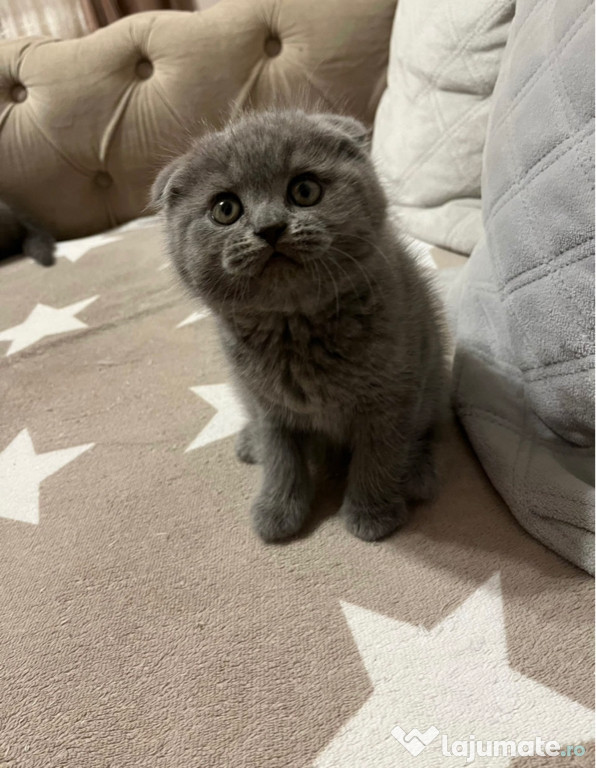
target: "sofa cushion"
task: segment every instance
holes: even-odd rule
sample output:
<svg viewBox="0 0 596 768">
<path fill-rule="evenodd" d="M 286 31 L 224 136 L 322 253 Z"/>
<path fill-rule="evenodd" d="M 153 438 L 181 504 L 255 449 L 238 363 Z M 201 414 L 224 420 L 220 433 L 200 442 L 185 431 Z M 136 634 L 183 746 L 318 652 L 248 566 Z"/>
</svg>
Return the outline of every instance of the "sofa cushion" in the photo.
<svg viewBox="0 0 596 768">
<path fill-rule="evenodd" d="M 401 219 L 401 224 L 413 237 L 468 255 L 481 234 L 480 185 L 481 159 L 491 98 L 514 8 L 514 0 L 400 0 L 393 25 L 387 88 L 381 99 L 374 126 L 373 151 L 380 169 L 386 176 L 394 214 Z"/>
<path fill-rule="evenodd" d="M 485 152 L 482 194 L 486 238 L 473 253 L 452 296 L 456 322 L 455 393 L 458 412 L 488 474 L 522 525 L 546 544 L 588 571 L 594 569 L 594 405 L 593 401 L 594 333 L 594 66 L 593 3 L 589 0 L 519 0 L 494 98 Z"/>
<path fill-rule="evenodd" d="M 165 12 L 135 14 L 80 39 L 59 41 L 30 38 L 0 42 L 0 198 L 6 197 L 60 237 L 73 237 L 100 231 L 140 214 L 148 203 L 148 190 L 159 168 L 188 146 L 189 137 L 221 125 L 229 113 L 253 105 L 261 107 L 300 99 L 307 103 L 322 102 L 327 110 L 345 110 L 371 124 L 384 83 L 390 31 L 396 0 L 304 0 L 298 4 L 275 0 L 224 0 L 206 11 L 197 13 Z"/>
</svg>

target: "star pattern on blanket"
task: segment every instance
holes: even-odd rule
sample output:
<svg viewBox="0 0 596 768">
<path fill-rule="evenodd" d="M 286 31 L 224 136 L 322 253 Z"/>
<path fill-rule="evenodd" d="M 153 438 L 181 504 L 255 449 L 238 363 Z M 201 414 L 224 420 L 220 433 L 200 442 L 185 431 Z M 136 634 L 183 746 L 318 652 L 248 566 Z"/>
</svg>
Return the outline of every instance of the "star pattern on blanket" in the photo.
<svg viewBox="0 0 596 768">
<path fill-rule="evenodd" d="M 116 236 L 111 236 L 105 233 L 87 237 L 75 239 L 68 241 L 61 241 L 56 245 L 55 255 L 58 259 L 62 258 L 75 263 L 92 250 L 116 241 L 120 238 Z"/>
<path fill-rule="evenodd" d="M 24 322 L 0 332 L 0 341 L 12 341 L 5 355 L 9 356 L 30 346 L 48 336 L 60 334 L 89 327 L 75 316 L 96 300 L 99 296 L 95 296 L 61 308 L 56 308 L 43 304 L 37 304 Z"/>
<path fill-rule="evenodd" d="M 367 764 L 379 768 L 454 768 L 465 763 L 465 758 L 442 755 L 441 739 L 436 739 L 417 756 L 409 753 L 391 733 L 396 726 L 408 732 L 413 728 L 427 734 L 431 727 L 448 736 L 448 743 L 474 735 L 477 740 L 521 740 L 537 737 L 574 745 L 593 738 L 594 712 L 511 668 L 508 659 L 500 579 L 497 574 L 481 587 L 456 610 L 431 630 L 399 621 L 348 603 L 340 604 L 374 690 L 363 706 L 341 729 L 315 762 L 316 768 L 358 768 Z M 477 757 L 473 765 L 486 768 L 503 768 L 510 763 L 510 756 Z"/>
<path fill-rule="evenodd" d="M 23 429 L 0 454 L 0 517 L 33 524 L 39 524 L 39 487 L 42 481 L 60 470 L 79 456 L 93 447 L 93 443 L 36 454 L 28 429 Z"/>
<path fill-rule="evenodd" d="M 102 331 L 74 333 L 39 342 L 31 351 L 4 358 L 16 331 L 21 342 L 32 333 L 17 325 L 0 345 L 0 381 L 6 391 L 0 431 L 0 539 L 3 543 L 8 676 L 16 682 L 8 749 L 38 739 L 41 761 L 51 764 L 64 718 L 55 724 L 56 738 L 48 738 L 46 690 L 67 701 L 69 689 L 96 686 L 100 725 L 106 688 L 123 687 L 136 699 L 147 689 L 147 665 L 138 665 L 138 643 L 118 642 L 120 636 L 146 639 L 147 663 L 166 682 L 177 674 L 185 690 L 173 685 L 157 701 L 182 723 L 188 713 L 187 753 L 200 752 L 208 765 L 229 747 L 229 736 L 221 726 L 221 691 L 248 690 L 255 679 L 268 680 L 238 733 L 236 762 L 264 765 L 271 756 L 270 711 L 291 707 L 277 732 L 278 763 L 338 768 L 461 768 L 467 760 L 441 756 L 441 732 L 453 739 L 530 737 L 529 729 L 567 744 L 585 740 L 592 713 L 522 674 L 531 675 L 589 704 L 590 683 L 582 684 L 582 660 L 589 663 L 588 586 L 552 557 L 553 570 L 535 545 L 492 506 L 481 471 L 445 491 L 457 509 L 439 503 L 426 509 L 418 529 L 379 545 L 366 545 L 345 533 L 338 518 L 285 547 L 262 544 L 250 530 L 249 501 L 260 471 L 236 463 L 232 442 L 246 420 L 240 402 L 227 378 L 213 323 L 201 305 L 165 293 L 172 274 L 158 275 L 157 232 L 144 232 L 88 254 L 75 269 L 65 261 L 45 272 L 27 262 L 20 277 L 8 269 L 0 329 L 25 319 L 38 302 L 62 305 L 98 292 L 100 299 L 85 313 L 95 297 L 65 308 Z M 467 509 L 483 530 L 494 524 L 490 563 L 499 563 L 522 587 L 504 595 L 510 656 L 520 673 L 509 668 L 499 580 L 477 589 L 476 575 L 488 569 L 483 537 L 476 548 L 452 520 Z M 206 693 L 203 728 L 192 729 L 193 712 L 185 705 L 199 683 Z M 201 662 L 221 656 L 222 641 L 243 662 L 226 669 Z M 64 664 L 65 650 L 90 647 L 94 642 L 94 657 L 81 664 Z M 396 602 L 380 583 L 415 585 L 409 598 Z M 226 697 L 227 713 L 241 723 L 247 697 Z M 338 603 L 340 597 L 399 616 L 400 621 L 346 602 Z M 502 768 L 510 759 L 483 761 L 478 756 L 472 765 Z M 410 748 L 421 747 L 416 759 L 395 738 L 399 726 Z M 468 454 L 466 445 L 449 459 L 455 468 Z M 150 727 L 138 732 L 138 743 L 151 741 Z M 174 667 L 160 663 L 175 645 Z M 310 724 L 295 740 L 295 722 Z M 225 611 L 221 611 L 222 593 L 230 597 Z M 164 631 L 154 634 L 157 613 Z M 189 404 L 195 414 L 189 433 Z M 122 664 L 114 665 L 114 647 Z"/>
<path fill-rule="evenodd" d="M 197 322 L 201 320 L 210 315 L 210 311 L 207 309 L 196 311 L 190 314 L 186 319 L 179 323 L 176 327 L 178 329 Z"/>
<path fill-rule="evenodd" d="M 102 247 L 113 242 L 120 240 L 126 232 L 155 224 L 155 217 L 147 217 L 141 219 L 135 220 L 110 230 L 95 235 L 59 242 L 56 247 L 55 254 L 56 258 L 62 258 L 74 263 L 78 262 L 81 258 L 91 251 Z"/>
<path fill-rule="evenodd" d="M 246 415 L 230 384 L 218 384 L 190 387 L 192 391 L 212 406 L 217 412 L 190 445 L 186 449 L 186 453 L 237 433 L 246 422 Z"/>
</svg>

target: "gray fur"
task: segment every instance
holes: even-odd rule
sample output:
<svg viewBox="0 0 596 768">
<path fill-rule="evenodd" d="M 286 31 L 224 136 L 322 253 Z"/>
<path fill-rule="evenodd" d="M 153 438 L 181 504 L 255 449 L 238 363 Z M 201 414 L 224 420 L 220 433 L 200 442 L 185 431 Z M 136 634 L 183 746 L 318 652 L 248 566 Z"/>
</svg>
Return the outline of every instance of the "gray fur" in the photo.
<svg viewBox="0 0 596 768">
<path fill-rule="evenodd" d="M 54 262 L 54 240 L 52 236 L 26 216 L 12 208 L 6 203 L 0 200 L 0 258 L 16 255 L 21 253 L 33 259 L 44 266 L 51 266 Z"/>
<path fill-rule="evenodd" d="M 240 460 L 263 463 L 263 485 L 251 509 L 255 528 L 264 540 L 277 540 L 298 533 L 308 515 L 314 490 L 308 463 L 314 441 L 348 449 L 350 457 L 346 490 L 341 512 L 350 531 L 364 540 L 375 540 L 391 533 L 407 519 L 407 502 L 431 498 L 437 486 L 432 450 L 433 433 L 447 403 L 444 347 L 438 303 L 426 277 L 393 232 L 386 218 L 386 201 L 367 152 L 367 131 L 358 121 L 335 115 L 310 115 L 299 110 L 255 113 L 198 140 L 187 154 L 162 171 L 153 188 L 154 203 L 163 209 L 169 250 L 183 283 L 215 313 L 226 356 L 231 364 L 237 388 L 251 418 L 236 442 Z M 323 198 L 313 207 L 297 207 L 288 199 L 288 182 L 303 172 L 312 174 L 323 184 Z M 231 191 L 241 200 L 245 213 L 233 224 L 225 227 L 213 221 L 209 213 L 215 195 Z M 284 224 L 288 226 L 274 247 L 256 234 Z M 271 259 L 275 251 L 293 260 Z"/>
</svg>

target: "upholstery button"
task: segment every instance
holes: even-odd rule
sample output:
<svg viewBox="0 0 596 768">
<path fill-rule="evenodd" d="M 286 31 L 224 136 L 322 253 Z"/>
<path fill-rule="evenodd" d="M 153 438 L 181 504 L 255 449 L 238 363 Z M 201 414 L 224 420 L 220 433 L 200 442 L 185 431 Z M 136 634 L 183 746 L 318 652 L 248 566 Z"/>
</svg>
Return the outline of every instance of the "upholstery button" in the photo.
<svg viewBox="0 0 596 768">
<path fill-rule="evenodd" d="M 265 41 L 265 47 L 264 45 L 265 52 L 269 57 L 273 57 L 277 56 L 281 52 L 282 46 L 281 41 L 278 37 L 272 36 Z"/>
<path fill-rule="evenodd" d="M 153 73 L 153 66 L 151 62 L 146 59 L 141 59 L 136 65 L 135 69 L 137 76 L 141 79 L 148 79 Z"/>
<path fill-rule="evenodd" d="M 95 174 L 95 184 L 99 187 L 103 189 L 109 188 L 112 184 L 113 180 L 109 173 L 102 171 L 100 171 Z"/>
<path fill-rule="evenodd" d="M 11 89 L 11 97 L 14 102 L 20 103 L 25 101 L 28 95 L 26 87 L 20 83 L 15 83 Z"/>
</svg>

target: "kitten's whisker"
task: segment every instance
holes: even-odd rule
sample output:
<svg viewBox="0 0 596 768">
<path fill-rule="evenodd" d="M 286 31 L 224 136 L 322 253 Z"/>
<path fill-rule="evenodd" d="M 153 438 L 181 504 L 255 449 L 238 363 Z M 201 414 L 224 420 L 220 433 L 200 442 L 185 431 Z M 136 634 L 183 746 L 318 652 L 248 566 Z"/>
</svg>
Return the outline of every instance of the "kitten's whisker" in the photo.
<svg viewBox="0 0 596 768">
<path fill-rule="evenodd" d="M 317 279 L 317 305 L 319 304 L 320 296 L 321 281 L 320 277 L 320 273 L 317 268 L 316 259 L 302 261 L 307 269 L 308 273 Z"/>
<path fill-rule="evenodd" d="M 317 306 L 320 299 L 320 292 L 321 284 L 320 273 L 316 267 L 316 261 L 306 260 L 304 263 L 310 275 L 317 278 Z"/>
<path fill-rule="evenodd" d="M 313 265 L 314 267 L 316 272 L 317 278 L 317 305 L 320 300 L 320 296 L 322 284 L 321 274 L 320 270 L 319 270 L 316 262 L 315 261 Z"/>
<path fill-rule="evenodd" d="M 224 295 L 223 304 L 225 306 L 227 306 L 227 300 L 231 290 L 234 289 L 234 293 L 232 297 L 231 316 L 232 322 L 238 333 L 238 327 L 237 320 L 235 314 L 235 289 L 237 288 L 237 284 L 231 281 L 228 285 Z"/>
<path fill-rule="evenodd" d="M 384 260 L 390 269 L 393 269 L 394 267 L 389 260 L 387 256 L 378 245 L 378 244 L 371 240 L 362 236 L 351 233 L 342 233 L 342 236 L 345 236 L 353 238 L 358 239 L 364 242 L 375 249 Z"/>
<path fill-rule="evenodd" d="M 238 333 L 238 324 L 236 314 L 236 303 L 238 295 L 238 284 L 234 284 L 234 290 L 232 296 L 232 317 L 234 325 Z"/>
<path fill-rule="evenodd" d="M 334 279 L 331 271 L 328 267 L 323 260 L 319 260 L 319 262 L 325 269 L 329 275 L 331 281 L 334 288 L 336 304 L 336 315 L 338 318 L 340 313 L 339 302 L 339 293 L 337 285 Z"/>
<path fill-rule="evenodd" d="M 334 246 L 330 246 L 329 248 L 340 253 L 352 261 L 360 270 L 364 277 L 367 282 L 370 291 L 373 298 L 376 298 L 376 294 L 371 281 L 371 276 L 360 262 L 353 256 L 347 252 Z M 378 286 L 378 283 L 373 276 L 372 280 L 373 279 Z"/>
<path fill-rule="evenodd" d="M 349 281 L 352 288 L 353 293 L 358 294 L 358 288 L 355 284 L 349 272 L 337 261 L 335 261 L 334 264 L 337 267 L 344 273 Z"/>
</svg>

